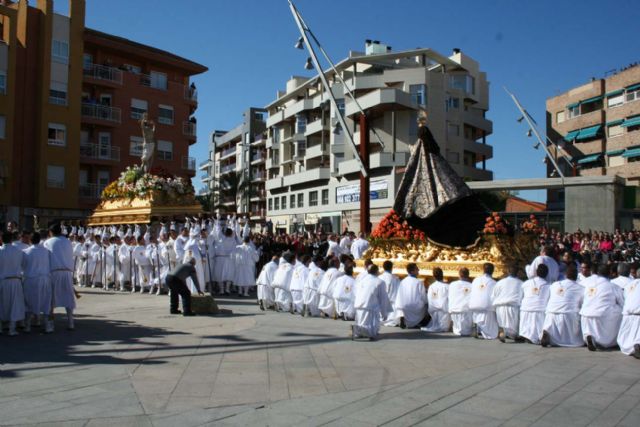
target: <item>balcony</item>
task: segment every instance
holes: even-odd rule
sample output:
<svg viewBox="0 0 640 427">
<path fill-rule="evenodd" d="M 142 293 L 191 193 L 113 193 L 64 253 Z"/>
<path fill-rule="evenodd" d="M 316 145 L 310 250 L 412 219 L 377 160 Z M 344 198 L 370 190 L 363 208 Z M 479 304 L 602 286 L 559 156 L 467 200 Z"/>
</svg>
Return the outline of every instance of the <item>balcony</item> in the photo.
<svg viewBox="0 0 640 427">
<path fill-rule="evenodd" d="M 186 86 L 184 88 L 184 99 L 189 102 L 195 104 L 197 103 L 198 99 L 198 93 L 196 87 Z"/>
<path fill-rule="evenodd" d="M 283 187 L 283 178 L 281 177 L 276 177 L 266 181 L 265 186 L 266 190 L 277 189 Z"/>
<path fill-rule="evenodd" d="M 220 203 L 223 205 L 228 206 L 235 205 L 236 203 L 236 197 L 234 196 L 225 196 L 220 198 Z"/>
<path fill-rule="evenodd" d="M 284 113 L 284 119 L 294 116 L 299 113 L 313 108 L 313 100 L 309 98 L 305 98 L 300 100 L 285 108 Z"/>
<path fill-rule="evenodd" d="M 79 189 L 79 198 L 85 200 L 89 200 L 96 201 L 100 199 L 103 190 L 106 186 L 95 183 L 86 183 L 84 184 L 80 184 Z"/>
<path fill-rule="evenodd" d="M 85 78 L 93 83 L 99 84 L 103 84 L 110 87 L 118 86 L 122 86 L 123 82 L 123 72 L 117 68 L 95 64 L 86 64 L 83 69 L 83 75 Z"/>
<path fill-rule="evenodd" d="M 252 181 L 256 181 L 260 182 L 265 180 L 266 178 L 266 173 L 263 171 L 259 171 L 261 172 L 254 173 L 252 174 L 251 179 Z"/>
<path fill-rule="evenodd" d="M 184 121 L 183 124 L 182 129 L 183 135 L 190 137 L 195 140 L 197 132 L 197 127 L 196 123 L 188 121 Z"/>
<path fill-rule="evenodd" d="M 251 162 L 252 166 L 254 164 L 264 163 L 266 159 L 266 153 L 258 153 L 257 155 L 253 155 L 251 158 Z"/>
<path fill-rule="evenodd" d="M 294 185 L 306 182 L 329 179 L 330 177 L 330 168 L 317 168 L 301 172 L 300 172 L 285 176 L 283 179 L 283 185 L 286 186 Z"/>
<path fill-rule="evenodd" d="M 88 159 L 95 160 L 107 161 L 120 162 L 120 147 L 113 147 L 110 145 L 104 145 L 89 143 L 80 143 L 80 157 L 84 160 Z"/>
<path fill-rule="evenodd" d="M 493 157 L 493 147 L 490 145 L 480 143 L 466 138 L 463 142 L 463 146 L 464 150 L 472 152 L 489 159 Z"/>
<path fill-rule="evenodd" d="M 411 94 L 395 88 L 384 88 L 375 90 L 357 98 L 357 100 L 363 110 L 370 112 L 378 110 L 382 111 L 393 110 L 416 110 L 420 107 L 413 100 Z M 345 107 L 345 116 L 351 116 L 361 112 L 353 100 L 348 100 Z"/>
<path fill-rule="evenodd" d="M 82 116 L 85 121 L 96 122 L 96 124 L 108 124 L 112 126 L 121 123 L 121 109 L 104 105 L 88 103 L 82 103 Z"/>
<path fill-rule="evenodd" d="M 222 150 L 220 159 L 222 160 L 232 156 L 236 154 L 236 148 L 235 146 Z"/>
<path fill-rule="evenodd" d="M 235 164 L 232 164 L 228 165 L 221 167 L 220 172 L 222 174 L 231 173 L 229 172 L 235 171 L 236 166 Z"/>
<path fill-rule="evenodd" d="M 258 220 L 262 219 L 266 217 L 266 209 L 259 209 L 261 210 L 253 211 L 251 213 L 250 219 L 253 220 Z"/>
<path fill-rule="evenodd" d="M 192 172 L 195 174 L 196 168 L 196 162 L 195 158 L 186 156 L 182 156 L 182 169 L 187 171 Z"/>
<path fill-rule="evenodd" d="M 328 144 L 317 144 L 306 149 L 305 157 L 308 159 L 324 156 L 324 155 L 328 155 Z"/>
<path fill-rule="evenodd" d="M 477 168 L 465 165 L 463 168 L 463 175 L 465 178 L 469 178 L 474 181 L 480 181 L 491 180 L 493 179 L 493 175 L 492 171 L 488 170 L 477 169 Z"/>
<path fill-rule="evenodd" d="M 401 167 L 406 166 L 409 157 L 409 153 L 405 152 L 396 152 L 394 160 L 393 153 L 387 152 L 381 152 L 377 153 L 370 154 L 370 160 L 369 169 L 371 170 L 379 168 L 383 168 L 397 166 Z M 341 161 L 338 166 L 338 175 L 346 175 L 356 173 L 360 173 L 360 167 L 356 159 Z"/>
<path fill-rule="evenodd" d="M 207 159 L 199 163 L 199 170 L 207 170 L 211 162 L 211 161 Z"/>
<path fill-rule="evenodd" d="M 266 124 L 267 128 L 271 127 L 276 124 L 284 120 L 284 111 L 281 110 L 273 114 L 270 114 L 268 118 L 267 119 Z"/>
<path fill-rule="evenodd" d="M 264 190 L 260 190 L 256 192 L 252 192 L 251 195 L 250 200 L 253 201 L 260 201 L 266 199 L 266 191 Z"/>
<path fill-rule="evenodd" d="M 325 124 L 322 123 L 322 119 L 318 119 L 307 124 L 306 129 L 304 133 L 304 136 L 309 136 L 322 131 L 329 131 L 330 129 L 329 125 L 327 124 L 329 123 Z"/>
<path fill-rule="evenodd" d="M 275 158 L 268 158 L 266 162 L 266 168 L 268 169 L 275 168 L 279 167 L 279 159 Z"/>
</svg>

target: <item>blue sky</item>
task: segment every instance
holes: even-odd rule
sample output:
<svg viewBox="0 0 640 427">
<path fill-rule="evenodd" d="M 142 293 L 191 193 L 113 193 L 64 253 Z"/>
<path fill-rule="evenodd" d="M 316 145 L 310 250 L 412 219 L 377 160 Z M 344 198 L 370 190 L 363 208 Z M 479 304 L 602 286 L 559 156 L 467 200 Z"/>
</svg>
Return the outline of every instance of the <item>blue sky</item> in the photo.
<svg viewBox="0 0 640 427">
<path fill-rule="evenodd" d="M 533 141 L 525 136 L 526 128 L 517 122 L 518 112 L 501 87 L 505 86 L 515 93 L 544 130 L 546 99 L 588 81 L 592 77 L 600 78 L 609 70 L 640 60 L 640 8 L 635 0 L 581 0 L 491 1 L 469 0 L 460 1 L 376 0 L 297 0 L 296 4 L 309 25 L 335 61 L 345 58 L 350 50 L 364 50 L 364 39 L 375 39 L 391 45 L 395 51 L 427 46 L 448 55 L 455 46 L 479 61 L 490 82 L 490 110 L 487 117 L 494 122 L 494 133 L 487 139 L 494 147 L 494 158 L 487 163 L 497 179 L 536 177 L 544 176 L 542 152 L 532 149 Z M 285 81 L 292 75 L 313 75 L 303 68 L 307 54 L 293 48 L 298 32 L 285 0 L 87 0 L 87 26 L 165 49 L 208 66 L 210 71 L 193 79 L 199 87 L 200 101 L 197 113 L 199 142 L 191 151 L 199 162 L 206 158 L 208 133 L 214 129 L 230 129 L 240 122 L 242 110 L 250 106 L 264 106 L 275 98 L 276 90 L 284 88 Z M 57 0 L 56 8 L 64 13 L 66 1 Z M 526 195 L 538 199 L 543 196 L 540 192 Z"/>
</svg>

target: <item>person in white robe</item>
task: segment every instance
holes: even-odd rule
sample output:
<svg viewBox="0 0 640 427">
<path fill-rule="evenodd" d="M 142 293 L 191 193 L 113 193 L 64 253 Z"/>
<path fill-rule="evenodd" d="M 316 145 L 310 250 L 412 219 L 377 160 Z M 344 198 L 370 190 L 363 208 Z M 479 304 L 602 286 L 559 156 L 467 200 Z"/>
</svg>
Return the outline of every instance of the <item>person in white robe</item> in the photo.
<svg viewBox="0 0 640 427">
<path fill-rule="evenodd" d="M 589 350 L 594 352 L 598 347 L 609 348 L 617 345 L 617 338 L 622 318 L 622 307 L 624 303 L 622 289 L 609 281 L 610 267 L 606 264 L 598 265 L 597 275 L 593 275 L 581 282 L 584 289 L 584 300 L 580 313 L 583 338 Z"/>
<path fill-rule="evenodd" d="M 518 336 L 520 312 L 520 306 L 522 299 L 522 282 L 517 276 L 519 268 L 515 265 L 509 266 L 508 276 L 498 281 L 492 290 L 491 300 L 496 312 L 496 317 L 498 324 L 498 339 L 504 343 L 506 338 L 516 339 Z"/>
<path fill-rule="evenodd" d="M 152 281 L 152 264 L 147 254 L 147 250 L 144 237 L 140 235 L 137 239 L 137 244 L 134 248 L 132 254 L 136 270 L 138 286 L 140 287 L 140 293 L 144 293 L 144 291 L 150 289 Z M 135 292 L 135 287 L 132 287 L 132 292 Z"/>
<path fill-rule="evenodd" d="M 336 313 L 335 310 L 335 305 L 333 297 L 333 293 L 335 282 L 343 273 L 338 270 L 340 263 L 338 257 L 331 257 L 328 261 L 328 267 L 322 279 L 318 288 L 319 300 L 318 307 L 321 312 L 321 316 L 325 316 L 331 318 L 335 318 Z"/>
<path fill-rule="evenodd" d="M 452 321 L 452 331 L 454 335 L 463 336 L 467 336 L 471 335 L 472 323 L 473 323 L 472 314 L 469 309 L 469 305 L 471 290 L 471 282 L 469 276 L 469 270 L 463 267 L 459 271 L 459 280 L 452 282 L 449 286 L 448 299 L 449 307 L 449 311 Z"/>
<path fill-rule="evenodd" d="M 393 263 L 387 259 L 383 264 L 383 273 L 379 277 L 385 284 L 386 293 L 389 298 L 389 302 L 392 308 L 392 313 L 395 313 L 395 303 L 399 286 L 401 281 L 397 276 L 392 273 L 393 269 Z M 385 326 L 392 326 L 390 327 L 398 326 L 395 317 L 391 314 L 384 323 Z"/>
<path fill-rule="evenodd" d="M 270 261 L 264 265 L 256 282 L 257 286 L 257 296 L 259 305 L 262 311 L 274 307 L 275 303 L 275 297 L 274 290 L 271 285 L 279 264 L 279 257 L 275 254 Z"/>
<path fill-rule="evenodd" d="M 373 266 L 373 261 L 370 259 L 365 259 L 364 264 L 364 268 L 360 271 L 356 277 L 356 282 L 358 282 L 364 278 L 368 275 L 368 269 L 372 264 Z M 344 272 L 344 269 L 341 270 Z"/>
<path fill-rule="evenodd" d="M 74 261 L 74 269 L 75 283 L 79 286 L 84 286 L 86 281 L 85 280 L 86 260 L 83 254 L 83 250 L 85 243 L 84 235 L 78 235 L 76 243 L 73 247 Z"/>
<path fill-rule="evenodd" d="M 349 233 L 345 233 L 345 235 L 340 239 L 339 246 L 340 254 L 343 255 L 349 255 L 351 252 L 350 247 L 351 249 L 352 241 L 351 234 Z"/>
<path fill-rule="evenodd" d="M 396 309 L 394 315 L 398 324 L 402 328 L 411 328 L 418 327 L 425 318 L 427 311 L 427 300 L 428 302 L 427 292 L 423 281 L 418 279 L 419 269 L 415 263 L 408 263 L 407 268 L 408 276 L 402 280 L 399 286 L 395 304 Z"/>
<path fill-rule="evenodd" d="M 222 236 L 220 233 L 215 245 L 215 266 L 214 275 L 215 281 L 219 284 L 221 293 L 228 296 L 231 292 L 231 287 L 235 277 L 234 264 L 231 258 L 232 254 L 239 243 L 234 232 L 231 228 L 227 228 Z"/>
<path fill-rule="evenodd" d="M 2 332 L 2 322 L 9 322 L 9 336 L 17 336 L 16 323 L 25 319 L 25 303 L 22 282 L 22 268 L 24 261 L 25 253 L 16 246 L 12 245 L 13 241 L 13 233 L 5 231 L 2 235 L 2 246 L 0 246 L 0 335 Z"/>
<path fill-rule="evenodd" d="M 435 280 L 427 289 L 428 304 L 427 308 L 431 319 L 428 325 L 421 328 L 422 331 L 435 333 L 440 332 L 449 332 L 451 328 L 451 318 L 448 307 L 448 295 L 449 285 L 444 282 L 444 276 L 441 268 L 435 267 L 432 273 Z"/>
<path fill-rule="evenodd" d="M 587 260 L 583 260 L 580 265 L 580 269 L 577 282 L 582 285 L 583 281 L 592 275 L 592 263 Z"/>
<path fill-rule="evenodd" d="M 546 279 L 549 273 L 547 265 L 543 263 L 539 263 L 536 268 L 536 277 L 528 280 L 522 284 L 522 299 L 520 309 L 519 336 L 524 339 L 533 344 L 539 344 L 542 336 L 546 308 L 550 295 L 549 284 Z"/>
<path fill-rule="evenodd" d="M 391 315 L 393 311 L 389 297 L 386 292 L 386 284 L 377 276 L 379 268 L 375 265 L 371 265 L 368 270 L 368 274 L 358 285 L 355 290 L 354 309 L 355 307 L 355 322 L 352 328 L 352 335 L 354 338 L 367 337 L 373 341 L 378 338 L 381 322 Z"/>
<path fill-rule="evenodd" d="M 247 297 L 249 296 L 249 291 L 256 283 L 256 276 L 255 274 L 256 264 L 259 260 L 259 256 L 257 252 L 251 245 L 251 240 L 249 236 L 245 236 L 243 240 L 243 244 L 237 246 L 233 254 L 236 275 L 234 279 L 234 283 L 239 289 L 239 295 Z"/>
<path fill-rule="evenodd" d="M 358 260 L 363 258 L 364 253 L 368 250 L 370 246 L 369 242 L 365 238 L 364 233 L 360 233 L 358 237 L 352 242 L 350 250 L 352 256 L 353 256 L 354 260 Z"/>
<path fill-rule="evenodd" d="M 333 289 L 333 298 L 335 305 L 335 310 L 337 317 L 343 320 L 353 320 L 355 317 L 355 310 L 354 306 L 356 281 L 353 277 L 353 272 L 354 266 L 352 262 L 347 262 L 344 269 L 344 274 L 336 280 Z"/>
<path fill-rule="evenodd" d="M 304 286 L 309 273 L 309 269 L 308 265 L 310 264 L 311 260 L 310 256 L 306 255 L 302 259 L 297 261 L 295 266 L 290 285 L 290 289 L 294 313 L 302 314 L 304 305 Z"/>
<path fill-rule="evenodd" d="M 92 288 L 101 287 L 103 286 L 105 266 L 104 263 L 104 253 L 101 235 L 96 235 L 89 251 L 90 260 L 90 268 L 91 272 L 90 281 Z"/>
<path fill-rule="evenodd" d="M 623 315 L 617 338 L 617 342 L 622 353 L 626 355 L 631 355 L 637 359 L 640 359 L 640 279 L 636 279 L 624 287 L 624 303 L 622 313 Z"/>
<path fill-rule="evenodd" d="M 545 312 L 545 317 L 541 341 L 543 347 L 551 346 L 570 347 L 582 347 L 584 344 L 581 329 L 579 312 L 581 307 L 584 295 L 584 288 L 577 283 L 577 266 L 569 264 L 565 272 L 566 279 L 553 283 L 548 290 L 550 295 Z"/>
<path fill-rule="evenodd" d="M 132 254 L 134 247 L 132 244 L 133 240 L 133 237 L 126 234 L 123 243 L 119 248 L 118 255 L 120 264 L 119 275 L 120 286 L 119 291 L 125 291 L 127 286 L 131 286 L 132 289 L 135 289 L 135 284 L 133 279 L 134 275 L 133 270 L 134 266 Z"/>
<path fill-rule="evenodd" d="M 62 236 L 60 225 L 53 225 L 49 231 L 50 238 L 45 241 L 44 246 L 50 251 L 50 257 L 51 279 L 53 299 L 52 309 L 61 307 L 65 309 L 67 317 L 67 329 L 74 331 L 75 327 L 73 312 L 76 306 L 75 294 L 73 286 L 73 253 L 71 244 L 66 237 Z M 46 325 L 46 331 L 53 332 L 54 325 L 53 309 L 51 315 Z"/>
<path fill-rule="evenodd" d="M 290 285 L 294 270 L 296 258 L 294 253 L 290 252 L 285 252 L 281 258 L 281 262 L 274 276 L 272 286 L 275 291 L 275 300 L 278 311 L 292 311 L 292 301 L 290 289 Z"/>
<path fill-rule="evenodd" d="M 327 257 L 334 256 L 338 257 L 341 255 L 341 251 L 339 245 L 337 241 L 337 237 L 335 235 L 331 235 L 328 240 L 328 247 L 326 255 Z"/>
<path fill-rule="evenodd" d="M 151 235 L 149 238 L 149 242 L 146 246 L 146 250 L 145 254 L 151 263 L 151 275 L 152 279 L 151 282 L 151 286 L 149 290 L 149 294 L 160 295 L 162 290 L 161 268 L 160 257 L 160 250 L 159 245 L 155 236 Z"/>
<path fill-rule="evenodd" d="M 559 276 L 559 267 L 557 262 L 554 257 L 554 251 L 553 247 L 549 246 L 543 246 L 540 251 L 540 255 L 535 258 L 532 262 L 530 266 L 527 270 L 527 274 L 529 279 L 535 278 L 537 274 L 537 266 L 544 263 L 547 267 L 549 272 L 548 274 L 547 281 L 550 283 L 557 281 Z"/>
<path fill-rule="evenodd" d="M 168 286 L 166 283 L 166 278 L 168 274 L 172 271 L 171 266 L 171 256 L 172 248 L 169 242 L 169 237 L 167 233 L 161 233 L 161 240 L 158 244 L 158 252 L 160 267 L 160 288 L 158 291 L 160 294 L 161 290 L 168 290 Z"/>
<path fill-rule="evenodd" d="M 318 289 L 324 275 L 326 267 L 326 262 L 323 258 L 318 256 L 310 265 L 306 282 L 305 280 L 303 299 L 304 306 L 303 311 L 303 315 L 307 316 L 316 317 L 320 315 Z"/>
<path fill-rule="evenodd" d="M 51 313 L 52 291 L 50 274 L 51 270 L 49 258 L 49 252 L 45 247 L 40 244 L 41 238 L 40 233 L 36 232 L 32 234 L 32 241 L 33 245 L 24 251 L 25 255 L 23 261 L 22 269 L 24 278 L 23 287 L 26 317 L 25 318 L 25 332 L 30 332 L 32 320 L 34 316 L 39 319 L 41 315 L 48 319 Z"/>
<path fill-rule="evenodd" d="M 116 287 L 116 263 L 116 257 L 117 247 L 114 242 L 115 242 L 115 238 L 113 236 L 105 240 L 105 247 L 103 248 L 104 258 L 104 264 L 105 268 L 103 290 L 108 291 L 112 283 L 115 291 Z"/>
<path fill-rule="evenodd" d="M 496 314 L 491 300 L 491 296 L 496 282 L 492 277 L 494 266 L 491 262 L 483 264 L 483 275 L 475 278 L 472 283 L 469 302 L 469 309 L 472 313 L 473 319 L 473 324 L 471 330 L 471 335 L 475 338 L 496 339 L 498 334 L 498 326 Z"/>
<path fill-rule="evenodd" d="M 618 286 L 623 289 L 630 283 L 635 280 L 631 275 L 630 271 L 631 269 L 631 264 L 620 262 L 617 266 L 617 277 L 611 280 L 612 283 Z"/>
<path fill-rule="evenodd" d="M 185 257 L 185 246 L 189 239 L 189 228 L 185 226 L 181 231 L 179 236 L 176 237 L 175 240 L 174 250 L 176 254 L 176 258 L 177 262 L 174 268 L 176 267 L 178 263 L 182 263 L 182 262 Z"/>
<path fill-rule="evenodd" d="M 195 268 L 199 283 L 205 284 L 204 263 L 206 260 L 201 251 L 200 240 L 200 225 L 194 225 L 190 231 L 190 237 L 184 247 L 185 253 L 182 263 L 188 263 L 192 257 L 196 261 Z M 186 281 L 187 286 L 192 294 L 196 294 L 198 290 L 194 282 L 190 277 Z M 233 252 L 233 251 L 229 255 L 230 258 Z"/>
</svg>

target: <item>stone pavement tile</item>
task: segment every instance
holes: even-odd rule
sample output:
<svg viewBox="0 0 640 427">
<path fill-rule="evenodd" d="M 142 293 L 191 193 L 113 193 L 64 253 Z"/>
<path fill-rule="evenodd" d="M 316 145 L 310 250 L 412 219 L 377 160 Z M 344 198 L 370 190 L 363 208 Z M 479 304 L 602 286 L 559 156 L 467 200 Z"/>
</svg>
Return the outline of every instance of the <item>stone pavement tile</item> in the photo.
<svg viewBox="0 0 640 427">
<path fill-rule="evenodd" d="M 184 427 L 194 427 L 212 423 L 215 424 L 217 420 L 225 419 L 246 411 L 253 411 L 254 407 L 242 406 L 231 406 L 223 408 L 203 409 L 200 408 L 191 410 L 186 413 L 182 412 L 157 414 L 148 416 L 152 422 L 154 427 L 173 427 L 177 426 Z"/>
<path fill-rule="evenodd" d="M 149 414 L 157 413 L 163 411 L 168 403 L 171 396 L 171 393 L 161 393 L 159 394 L 138 394 L 137 397 L 144 410 L 144 413 Z"/>
<path fill-rule="evenodd" d="M 150 418 L 146 415 L 138 415 L 140 416 L 125 417 L 103 418 L 96 418 L 89 420 L 85 426 L 88 427 L 153 427 L 153 424 Z"/>
<path fill-rule="evenodd" d="M 504 382 L 493 387 L 478 394 L 479 397 L 484 397 L 498 399 L 502 399 L 514 402 L 519 402 L 532 404 L 548 395 L 552 389 L 551 387 L 546 388 L 540 387 L 531 387 L 531 389 L 527 383 Z"/>
<path fill-rule="evenodd" d="M 164 412 L 184 412 L 194 410 L 194 409 L 211 407 L 211 400 L 210 396 L 206 395 L 206 396 L 195 397 L 191 396 L 171 396 L 167 401 L 164 407 Z"/>
<path fill-rule="evenodd" d="M 504 423 L 504 427 L 505 426 L 515 427 L 527 425 L 531 425 L 557 406 L 557 405 L 549 403 L 537 402 L 532 405 L 528 407 L 511 418 Z"/>
<path fill-rule="evenodd" d="M 463 401 L 451 408 L 452 411 L 461 412 L 472 414 L 478 414 L 492 418 L 507 420 L 512 418 L 529 406 L 526 403 L 518 402 L 502 399 L 475 396 Z"/>
<path fill-rule="evenodd" d="M 252 384 L 245 385 L 221 386 L 216 386 L 213 393 L 209 398 L 209 404 L 204 407 L 214 407 L 232 405 L 238 405 L 254 403 L 269 402 L 269 396 L 267 384 L 260 385 Z"/>
<path fill-rule="evenodd" d="M 536 427 L 551 426 L 586 426 L 592 421 L 601 413 L 601 409 L 590 407 L 586 405 L 568 404 L 566 402 L 561 405 L 555 407 L 534 423 L 531 425 Z"/>
<path fill-rule="evenodd" d="M 498 419 L 478 414 L 470 414 L 453 410 L 441 413 L 431 418 L 426 419 L 414 425 L 421 426 L 481 426 L 485 427 L 498 426 L 504 421 Z"/>
<path fill-rule="evenodd" d="M 640 420 L 640 407 L 637 407 L 633 409 L 633 410 L 629 412 L 625 418 L 618 423 L 618 427 L 637 427 L 638 425 L 638 420 Z"/>
<path fill-rule="evenodd" d="M 88 420 L 71 420 L 73 421 L 54 422 L 50 422 L 38 423 L 36 427 L 83 427 L 87 424 Z M 31 426 L 34 424 L 5 424 L 3 420 L 1 425 L 6 426 Z"/>
<path fill-rule="evenodd" d="M 380 423 L 375 421 L 373 422 L 369 422 L 358 420 L 351 418 L 343 418 L 341 419 L 335 420 L 325 424 L 322 424 L 323 427 L 374 427 L 380 425 Z"/>
<path fill-rule="evenodd" d="M 325 386 L 328 392 L 341 392 L 346 390 L 340 378 L 340 375 L 331 362 L 331 360 L 326 353 L 323 347 L 319 346 L 314 346 L 309 349 L 313 357 L 313 359 Z"/>
<path fill-rule="evenodd" d="M 283 413 L 275 410 L 265 411 L 259 409 L 252 411 L 248 411 L 226 419 L 217 421 L 210 425 L 221 426 L 295 426 L 308 425 L 308 417 L 299 414 L 289 413 Z"/>
<path fill-rule="evenodd" d="M 407 413 L 417 409 L 421 404 L 402 395 L 397 395 L 397 397 L 385 398 L 383 394 L 373 394 L 366 399 L 367 407 L 347 416 L 346 419 L 378 425 L 395 419 L 403 416 Z"/>
<path fill-rule="evenodd" d="M 640 402 L 640 397 L 629 395 L 623 395 L 620 396 L 605 409 L 591 424 L 595 426 L 615 426 L 625 418 L 626 418 L 629 413 L 637 407 Z M 640 416 L 637 420 L 637 425 L 640 424 Z"/>
</svg>

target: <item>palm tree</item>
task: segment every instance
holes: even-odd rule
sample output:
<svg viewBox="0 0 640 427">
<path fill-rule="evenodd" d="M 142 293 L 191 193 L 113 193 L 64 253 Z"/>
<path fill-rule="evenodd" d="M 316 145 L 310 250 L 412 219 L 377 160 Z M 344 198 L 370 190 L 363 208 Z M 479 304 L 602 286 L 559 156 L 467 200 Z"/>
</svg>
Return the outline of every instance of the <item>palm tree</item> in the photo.
<svg viewBox="0 0 640 427">
<path fill-rule="evenodd" d="M 249 182 L 244 175 L 242 171 L 232 171 L 218 179 L 214 185 L 213 193 L 217 195 L 214 202 L 214 209 L 224 212 L 237 212 L 238 208 L 237 203 L 238 195 L 245 197 L 249 188 Z M 230 198 L 233 198 L 233 205 L 224 204 L 228 203 Z"/>
</svg>

